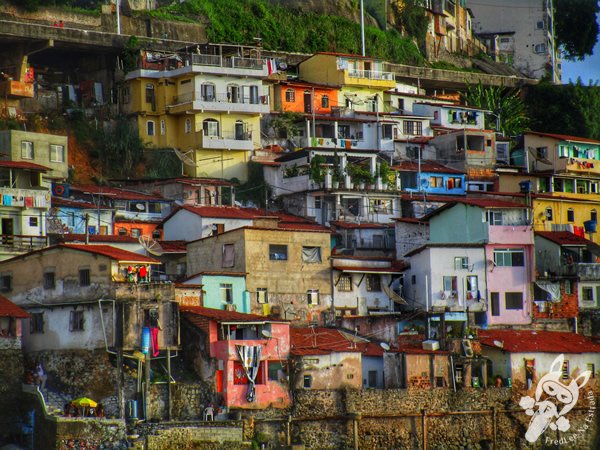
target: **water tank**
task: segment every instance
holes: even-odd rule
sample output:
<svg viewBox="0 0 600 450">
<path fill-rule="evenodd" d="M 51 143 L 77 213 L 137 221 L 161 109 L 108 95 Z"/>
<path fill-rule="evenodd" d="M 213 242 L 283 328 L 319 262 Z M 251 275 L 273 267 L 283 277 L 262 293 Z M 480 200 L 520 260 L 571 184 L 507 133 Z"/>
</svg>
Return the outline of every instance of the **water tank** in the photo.
<svg viewBox="0 0 600 450">
<path fill-rule="evenodd" d="M 586 233 L 594 233 L 596 232 L 596 228 L 597 222 L 594 220 L 587 220 L 589 221 L 584 221 L 584 229 Z"/>
<path fill-rule="evenodd" d="M 532 189 L 532 184 L 531 180 L 527 180 L 525 181 L 519 182 L 520 192 L 523 193 L 530 193 Z"/>
<path fill-rule="evenodd" d="M 142 349 L 142 353 L 147 354 L 149 354 L 150 350 L 150 328 L 148 327 L 143 327 L 142 332 L 142 343 L 141 345 Z"/>
</svg>

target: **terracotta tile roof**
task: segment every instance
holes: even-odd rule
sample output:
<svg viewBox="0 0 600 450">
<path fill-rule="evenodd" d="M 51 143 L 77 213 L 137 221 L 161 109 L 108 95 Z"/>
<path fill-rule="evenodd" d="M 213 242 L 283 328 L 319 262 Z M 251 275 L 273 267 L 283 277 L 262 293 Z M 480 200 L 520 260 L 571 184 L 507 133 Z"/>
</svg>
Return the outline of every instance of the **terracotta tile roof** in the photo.
<svg viewBox="0 0 600 450">
<path fill-rule="evenodd" d="M 494 329 L 492 330 L 479 330 L 478 336 L 482 344 L 489 347 L 499 348 L 509 352 L 524 353 L 533 352 L 556 353 L 600 353 L 600 344 L 599 344 L 584 336 L 578 334 L 567 332 L 520 330 Z"/>
<path fill-rule="evenodd" d="M 120 188 L 114 188 L 106 186 L 88 185 L 71 185 L 69 190 L 83 193 L 94 194 L 101 194 L 104 196 L 115 199 L 124 200 L 136 200 L 159 201 L 167 201 L 164 198 L 156 194 L 152 195 Z"/>
<path fill-rule="evenodd" d="M 367 267 L 369 266 L 360 267 L 337 265 L 334 262 L 333 269 L 341 271 L 349 272 L 368 273 L 382 273 L 386 274 L 395 273 L 402 273 L 404 269 L 408 267 L 400 267 L 399 265 L 395 265 L 392 267 Z"/>
<path fill-rule="evenodd" d="M 107 245 L 96 245 L 74 244 L 59 244 L 56 246 L 47 248 L 50 249 L 55 247 L 72 249 L 105 256 L 118 261 L 137 263 L 142 263 L 159 264 L 161 263 L 157 259 Z"/>
<path fill-rule="evenodd" d="M 394 221 L 410 223 L 428 225 L 430 224 L 425 220 L 419 219 L 420 218 L 408 217 L 403 217 L 399 218 L 395 218 L 393 219 Z"/>
<path fill-rule="evenodd" d="M 282 229 L 290 231 L 312 231 L 331 232 L 330 229 L 317 223 L 308 223 L 290 222 L 286 222 L 280 221 L 278 224 L 278 229 Z"/>
<path fill-rule="evenodd" d="M 93 209 L 97 211 L 98 207 L 92 203 L 83 201 L 73 200 L 61 197 L 51 196 L 51 203 L 52 207 L 59 206 L 76 208 L 87 209 Z M 105 206 L 100 206 L 100 210 L 112 209 Z"/>
<path fill-rule="evenodd" d="M 124 243 L 139 243 L 138 239 L 134 238 L 130 236 L 112 235 L 102 235 L 94 234 L 88 236 L 90 242 Z M 69 234 L 64 234 L 59 238 L 63 242 L 85 242 L 85 234 L 81 234 L 67 233 Z"/>
<path fill-rule="evenodd" d="M 157 240 L 162 249 L 164 253 L 187 253 L 186 241 L 176 240 L 172 241 L 162 240 Z"/>
<path fill-rule="evenodd" d="M 370 223 L 366 222 L 358 223 L 354 222 L 336 221 L 332 221 L 331 223 L 335 228 L 350 229 L 378 229 L 389 228 L 393 226 L 393 224 Z"/>
<path fill-rule="evenodd" d="M 12 169 L 18 169 L 31 170 L 36 171 L 43 172 L 51 170 L 50 168 L 37 164 L 29 162 L 23 161 L 16 161 L 0 160 L 0 167 Z"/>
<path fill-rule="evenodd" d="M 568 135 L 548 133 L 532 131 L 528 131 L 524 134 L 532 134 L 545 137 L 548 137 L 564 141 L 569 141 L 580 142 L 585 143 L 600 144 L 600 141 L 587 138 Z"/>
<path fill-rule="evenodd" d="M 5 297 L 0 294 L 0 317 L 26 318 L 30 317 L 30 314 L 25 311 Z"/>
<path fill-rule="evenodd" d="M 566 231 L 551 232 L 547 231 L 536 231 L 534 235 L 542 237 L 551 241 L 559 245 L 577 245 L 579 246 L 596 245 L 595 243 L 585 238 L 576 235 L 570 232 Z"/>
<path fill-rule="evenodd" d="M 434 161 L 426 160 L 422 160 L 420 168 L 421 172 L 443 173 L 454 174 L 465 174 L 465 172 L 454 169 L 443 165 Z M 393 170 L 413 172 L 417 172 L 419 169 L 419 163 L 412 161 L 403 161 L 391 167 Z"/>
<path fill-rule="evenodd" d="M 180 306 L 180 312 L 187 318 L 193 320 L 195 316 L 203 317 L 220 323 L 223 322 L 288 322 L 280 319 L 273 320 L 268 317 L 254 314 L 248 314 L 235 311 L 230 311 L 208 308 L 197 306 Z"/>
<path fill-rule="evenodd" d="M 383 349 L 377 344 L 371 343 L 360 337 L 355 338 L 349 334 L 337 329 L 321 327 L 309 327 L 305 328 L 290 328 L 291 354 L 297 356 L 317 355 L 328 354 L 334 352 L 351 352 L 360 353 L 370 356 L 379 356 L 383 355 Z"/>
</svg>

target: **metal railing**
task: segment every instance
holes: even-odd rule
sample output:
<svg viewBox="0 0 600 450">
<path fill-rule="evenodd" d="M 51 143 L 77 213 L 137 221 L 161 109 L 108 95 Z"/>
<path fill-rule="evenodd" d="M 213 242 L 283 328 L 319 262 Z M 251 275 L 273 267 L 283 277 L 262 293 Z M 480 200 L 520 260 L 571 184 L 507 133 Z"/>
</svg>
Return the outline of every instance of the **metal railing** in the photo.
<svg viewBox="0 0 600 450">
<path fill-rule="evenodd" d="M 354 78 L 363 78 L 375 80 L 387 80 L 394 81 L 395 77 L 393 72 L 388 72 L 368 70 L 361 70 L 349 69 L 347 72 L 349 77 Z"/>
<path fill-rule="evenodd" d="M 18 235 L 0 234 L 0 247 L 6 247 L 17 250 L 32 250 L 42 248 L 47 246 L 48 241 L 46 236 L 34 236 Z"/>
<path fill-rule="evenodd" d="M 203 139 L 223 139 L 243 141 L 248 141 L 252 140 L 252 131 L 245 131 L 243 132 L 237 132 L 221 133 L 217 136 L 213 136 L 202 133 Z"/>
<path fill-rule="evenodd" d="M 210 95 L 197 91 L 194 92 L 190 92 L 174 96 L 173 101 L 174 104 L 179 104 L 194 101 L 213 102 L 217 103 L 240 104 L 269 105 L 269 95 L 253 96 L 245 96 L 220 93 Z"/>
<path fill-rule="evenodd" d="M 191 54 L 191 64 L 198 65 L 232 68 L 238 68 L 258 70 L 263 70 L 265 63 L 263 59 L 235 57 L 223 57 L 219 55 Z"/>
</svg>

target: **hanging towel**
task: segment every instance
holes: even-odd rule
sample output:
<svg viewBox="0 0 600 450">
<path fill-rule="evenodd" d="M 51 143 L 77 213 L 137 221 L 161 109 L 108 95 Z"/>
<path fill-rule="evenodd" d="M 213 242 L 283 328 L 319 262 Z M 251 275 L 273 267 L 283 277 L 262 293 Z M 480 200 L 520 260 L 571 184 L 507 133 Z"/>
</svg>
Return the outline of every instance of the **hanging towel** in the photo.
<svg viewBox="0 0 600 450">
<path fill-rule="evenodd" d="M 343 146 L 343 147 L 347 149 L 351 149 L 351 142 L 350 140 L 346 140 Z"/>
<path fill-rule="evenodd" d="M 32 206 L 33 208 L 33 197 L 29 196 L 25 197 L 25 207 L 31 208 Z"/>
<path fill-rule="evenodd" d="M 12 206 L 12 196 L 10 195 L 3 195 L 3 204 L 6 206 Z"/>
<path fill-rule="evenodd" d="M 157 327 L 151 327 L 150 331 L 151 335 L 152 351 L 153 357 L 157 357 L 159 355 L 159 351 L 158 336 L 159 328 Z"/>
</svg>

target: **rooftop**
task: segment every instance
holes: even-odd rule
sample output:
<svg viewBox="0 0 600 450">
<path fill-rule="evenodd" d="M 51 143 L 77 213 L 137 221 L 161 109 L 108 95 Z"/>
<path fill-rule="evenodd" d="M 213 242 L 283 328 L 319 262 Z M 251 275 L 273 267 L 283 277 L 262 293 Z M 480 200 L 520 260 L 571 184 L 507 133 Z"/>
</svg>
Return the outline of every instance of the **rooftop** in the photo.
<svg viewBox="0 0 600 450">
<path fill-rule="evenodd" d="M 548 137 L 563 141 L 568 141 L 584 143 L 600 144 L 600 141 L 587 138 L 568 135 L 548 133 L 532 131 L 528 131 L 524 134 L 532 134 L 544 137 Z"/>
<path fill-rule="evenodd" d="M 0 160 L 0 168 L 16 169 L 20 169 L 44 172 L 52 169 L 38 164 L 22 161 L 16 161 Z"/>
<path fill-rule="evenodd" d="M 101 195 L 115 199 L 124 200 L 167 201 L 164 198 L 156 194 L 152 195 L 120 188 L 114 188 L 106 186 L 88 185 L 71 185 L 70 188 L 71 191 L 79 192 L 84 194 Z"/>
<path fill-rule="evenodd" d="M 1 295 L 0 296 L 0 317 L 26 318 L 30 317 L 29 313 L 22 309 L 7 298 Z"/>
<path fill-rule="evenodd" d="M 180 312 L 186 316 L 190 321 L 194 322 L 194 317 L 202 317 L 222 323 L 232 323 L 247 322 L 254 323 L 258 322 L 263 323 L 280 323 L 287 322 L 280 319 L 272 320 L 265 316 L 253 314 L 239 313 L 241 312 L 215 309 L 196 306 L 180 306 Z"/>
<path fill-rule="evenodd" d="M 570 232 L 566 231 L 536 231 L 535 234 L 559 245 L 583 246 L 592 245 L 596 245 L 595 243 L 583 237 L 578 236 Z"/>
<path fill-rule="evenodd" d="M 422 160 L 420 166 L 419 170 L 419 163 L 412 161 L 403 161 L 391 167 L 392 169 L 400 171 L 416 172 L 420 170 L 422 172 L 442 173 L 453 174 L 465 174 L 465 172 L 454 169 L 443 165 L 437 162 L 428 160 Z"/>
<path fill-rule="evenodd" d="M 308 327 L 306 328 L 290 328 L 291 354 L 297 356 L 318 355 L 329 354 L 333 352 L 350 352 L 361 353 L 367 356 L 383 356 L 384 350 L 378 344 L 370 342 L 363 338 L 349 334 L 341 330 L 331 328 L 319 327 Z"/>
<path fill-rule="evenodd" d="M 521 330 L 495 329 L 493 330 L 479 330 L 478 336 L 482 344 L 489 347 L 499 348 L 508 352 L 524 353 L 529 352 L 562 353 L 600 353 L 600 344 L 599 344 L 584 336 L 578 334 L 567 332 Z"/>
</svg>

